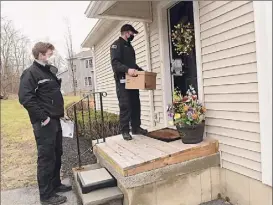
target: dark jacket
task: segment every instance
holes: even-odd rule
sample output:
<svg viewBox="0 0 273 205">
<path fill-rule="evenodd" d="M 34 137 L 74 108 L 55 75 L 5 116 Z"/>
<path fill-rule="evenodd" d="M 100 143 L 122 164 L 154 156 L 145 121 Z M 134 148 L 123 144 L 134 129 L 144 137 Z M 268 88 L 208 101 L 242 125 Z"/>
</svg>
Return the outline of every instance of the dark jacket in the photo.
<svg viewBox="0 0 273 205">
<path fill-rule="evenodd" d="M 32 65 L 27 69 L 23 73 L 20 79 L 19 94 L 19 101 L 26 109 L 28 111 L 31 122 L 33 124 L 38 121 L 42 122 L 48 118 L 46 117 L 54 118 L 58 119 L 64 116 L 64 103 L 60 88 L 61 88 L 61 81 L 50 71 L 52 67 L 48 65 L 44 66 L 35 61 L 34 61 Z"/>
<path fill-rule="evenodd" d="M 125 79 L 125 73 L 127 73 L 129 68 L 132 68 L 141 71 L 143 71 L 143 69 L 139 67 L 136 63 L 135 51 L 132 45 L 120 37 L 118 40 L 117 40 L 112 44 L 110 49 L 111 61 L 112 68 L 114 72 L 116 80 Z"/>
</svg>

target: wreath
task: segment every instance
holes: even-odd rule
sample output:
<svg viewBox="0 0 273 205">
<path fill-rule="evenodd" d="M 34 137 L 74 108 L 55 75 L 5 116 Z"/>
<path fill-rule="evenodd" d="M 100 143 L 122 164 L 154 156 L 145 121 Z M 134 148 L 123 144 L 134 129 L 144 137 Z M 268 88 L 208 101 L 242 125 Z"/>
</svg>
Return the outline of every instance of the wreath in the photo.
<svg viewBox="0 0 273 205">
<path fill-rule="evenodd" d="M 194 47 L 194 30 L 193 26 L 189 23 L 185 24 L 179 23 L 178 24 L 174 26 L 174 30 L 172 30 L 171 36 L 173 45 L 174 45 L 176 53 L 179 55 L 185 54 L 188 55 L 190 54 Z"/>
</svg>

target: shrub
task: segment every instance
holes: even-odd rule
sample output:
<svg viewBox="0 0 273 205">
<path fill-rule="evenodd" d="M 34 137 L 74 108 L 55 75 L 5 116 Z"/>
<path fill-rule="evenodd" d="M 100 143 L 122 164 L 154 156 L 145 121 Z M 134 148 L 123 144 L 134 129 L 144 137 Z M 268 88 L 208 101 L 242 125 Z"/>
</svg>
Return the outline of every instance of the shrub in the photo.
<svg viewBox="0 0 273 205">
<path fill-rule="evenodd" d="M 103 115 L 103 121 L 102 118 L 101 111 L 99 110 L 96 111 L 92 109 L 90 109 L 90 116 L 88 110 L 81 111 L 77 111 L 77 118 L 78 130 L 79 136 L 82 136 L 86 138 L 91 141 L 93 140 L 104 138 L 120 134 L 119 127 L 119 119 L 118 115 L 111 113 L 105 112 L 104 110 Z"/>
</svg>

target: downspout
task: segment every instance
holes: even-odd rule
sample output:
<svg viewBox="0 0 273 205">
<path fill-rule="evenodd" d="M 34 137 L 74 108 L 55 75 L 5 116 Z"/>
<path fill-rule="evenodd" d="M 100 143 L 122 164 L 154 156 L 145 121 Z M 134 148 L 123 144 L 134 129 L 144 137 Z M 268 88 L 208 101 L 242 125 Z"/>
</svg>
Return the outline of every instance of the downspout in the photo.
<svg viewBox="0 0 273 205">
<path fill-rule="evenodd" d="M 93 92 L 98 92 L 97 83 L 96 67 L 96 47 L 94 46 L 90 49 L 92 50 L 93 60 Z"/>
<path fill-rule="evenodd" d="M 146 44 L 146 57 L 147 67 L 147 71 L 152 72 L 151 55 L 150 38 L 150 24 L 148 23 L 143 22 L 144 29 L 144 33 Z M 149 90 L 149 98 L 151 110 L 150 117 L 151 128 L 153 128 L 155 126 L 155 122 L 154 105 L 154 92 L 153 90 Z"/>
</svg>

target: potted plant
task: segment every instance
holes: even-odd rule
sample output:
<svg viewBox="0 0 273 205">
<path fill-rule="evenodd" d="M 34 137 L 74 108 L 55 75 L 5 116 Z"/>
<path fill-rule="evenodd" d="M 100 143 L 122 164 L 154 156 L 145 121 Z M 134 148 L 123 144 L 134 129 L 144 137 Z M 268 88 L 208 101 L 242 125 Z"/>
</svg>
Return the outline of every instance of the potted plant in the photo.
<svg viewBox="0 0 273 205">
<path fill-rule="evenodd" d="M 180 91 L 175 90 L 173 96 L 173 104 L 168 106 L 168 112 L 169 116 L 173 118 L 173 122 L 177 129 L 182 139 L 182 142 L 186 144 L 194 144 L 199 143 L 203 141 L 203 136 L 205 124 L 205 115 L 206 109 L 198 99 L 195 89 L 191 85 L 185 96 L 182 96 Z"/>
</svg>

